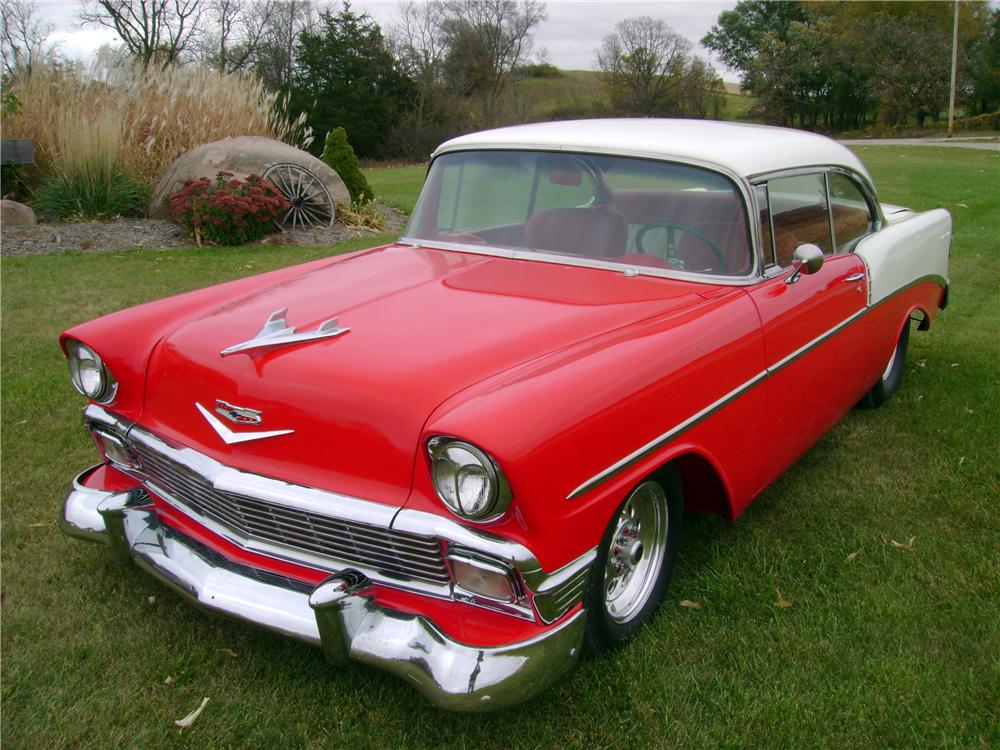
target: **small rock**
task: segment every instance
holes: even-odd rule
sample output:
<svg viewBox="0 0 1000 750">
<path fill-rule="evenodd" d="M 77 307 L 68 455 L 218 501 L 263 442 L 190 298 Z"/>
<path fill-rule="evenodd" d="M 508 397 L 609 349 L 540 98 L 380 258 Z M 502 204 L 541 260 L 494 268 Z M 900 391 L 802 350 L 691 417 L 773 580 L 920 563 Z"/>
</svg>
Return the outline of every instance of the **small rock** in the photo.
<svg viewBox="0 0 1000 750">
<path fill-rule="evenodd" d="M 0 203 L 0 224 L 7 226 L 33 226 L 37 224 L 37 220 L 34 211 L 27 205 L 7 199 L 3 199 Z"/>
</svg>

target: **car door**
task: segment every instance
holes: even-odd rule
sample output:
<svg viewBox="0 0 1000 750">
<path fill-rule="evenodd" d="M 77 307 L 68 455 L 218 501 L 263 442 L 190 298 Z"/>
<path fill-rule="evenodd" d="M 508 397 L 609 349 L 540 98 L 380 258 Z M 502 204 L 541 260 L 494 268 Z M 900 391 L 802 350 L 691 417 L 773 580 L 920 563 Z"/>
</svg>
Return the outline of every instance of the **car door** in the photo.
<svg viewBox="0 0 1000 750">
<path fill-rule="evenodd" d="M 865 392 L 857 360 L 867 358 L 864 314 L 867 303 L 867 280 L 864 262 L 849 251 L 850 243 L 838 244 L 834 236 L 827 175 L 822 171 L 771 178 L 758 187 L 758 202 L 761 206 L 766 279 L 749 291 L 760 315 L 768 371 L 765 426 L 770 481 L 822 436 Z M 815 272 L 796 274 L 792 255 L 797 247 L 807 242 L 819 246 L 825 256 L 823 266 Z"/>
</svg>

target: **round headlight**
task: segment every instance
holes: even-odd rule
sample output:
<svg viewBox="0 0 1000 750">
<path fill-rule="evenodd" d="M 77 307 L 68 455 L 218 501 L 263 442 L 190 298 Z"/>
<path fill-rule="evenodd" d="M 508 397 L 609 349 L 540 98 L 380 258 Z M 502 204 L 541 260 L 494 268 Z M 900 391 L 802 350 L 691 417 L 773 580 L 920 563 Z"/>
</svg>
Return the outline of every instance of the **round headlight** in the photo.
<svg viewBox="0 0 1000 750">
<path fill-rule="evenodd" d="M 492 459 L 485 453 L 469 443 L 441 438 L 434 438 L 429 444 L 433 482 L 438 495 L 449 509 L 458 516 L 471 521 L 482 522 L 493 520 L 501 516 L 509 506 L 511 498 L 509 487 L 502 473 Z"/>
<path fill-rule="evenodd" d="M 92 400 L 102 403 L 108 403 L 114 398 L 117 388 L 116 382 L 108 369 L 96 352 L 80 342 L 74 341 L 68 344 L 68 357 L 71 379 L 75 388 L 83 395 Z"/>
</svg>

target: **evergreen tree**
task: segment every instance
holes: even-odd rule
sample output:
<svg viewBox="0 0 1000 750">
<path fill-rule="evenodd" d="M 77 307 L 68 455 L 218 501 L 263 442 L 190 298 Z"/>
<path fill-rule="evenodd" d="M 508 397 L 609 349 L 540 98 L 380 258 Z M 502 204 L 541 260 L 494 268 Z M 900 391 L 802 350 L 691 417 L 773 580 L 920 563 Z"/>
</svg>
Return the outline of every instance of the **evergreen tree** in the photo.
<svg viewBox="0 0 1000 750">
<path fill-rule="evenodd" d="M 346 130 L 342 127 L 338 127 L 328 132 L 321 160 L 335 170 L 344 182 L 350 194 L 352 203 L 357 204 L 366 202 L 374 199 L 373 191 L 359 167 L 358 159 L 353 148 L 349 143 Z"/>
<path fill-rule="evenodd" d="M 401 70 L 387 48 L 379 26 L 367 15 L 353 13 L 348 2 L 337 15 L 323 12 L 315 31 L 303 31 L 299 44 L 299 52 L 292 78 L 290 105 L 291 114 L 306 113 L 306 122 L 318 136 L 316 143 L 335 127 L 342 126 L 351 132 L 356 152 L 363 157 L 382 157 L 390 130 L 412 106 L 414 84 Z"/>
</svg>

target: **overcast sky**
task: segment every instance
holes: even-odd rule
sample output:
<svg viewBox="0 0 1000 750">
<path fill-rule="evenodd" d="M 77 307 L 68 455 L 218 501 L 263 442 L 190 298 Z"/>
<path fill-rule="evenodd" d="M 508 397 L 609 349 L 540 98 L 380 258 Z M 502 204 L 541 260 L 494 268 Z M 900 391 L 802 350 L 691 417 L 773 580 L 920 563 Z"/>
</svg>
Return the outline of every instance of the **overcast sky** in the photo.
<svg viewBox="0 0 1000 750">
<path fill-rule="evenodd" d="M 715 22 L 720 12 L 735 6 L 737 2 L 699 2 L 688 0 L 648 0 L 644 2 L 610 2 L 606 0 L 548 0 L 547 4 L 548 18 L 538 26 L 534 34 L 536 50 L 546 49 L 550 62 L 563 69 L 590 69 L 594 67 L 595 52 L 604 37 L 612 31 L 616 23 L 626 18 L 647 15 L 662 20 L 692 42 L 699 54 L 711 59 L 707 51 L 700 47 L 699 41 Z M 42 18 L 54 25 L 55 29 L 50 39 L 60 42 L 64 55 L 87 59 L 104 43 L 115 43 L 118 39 L 112 30 L 101 28 L 81 29 L 76 18 L 82 3 L 75 0 L 36 0 Z M 355 0 L 351 7 L 357 12 L 366 12 L 384 27 L 398 16 L 398 0 Z M 717 60 L 711 60 L 727 80 L 735 80 L 736 76 L 725 71 Z M 339 3 L 318 3 L 322 6 L 339 7 Z"/>
</svg>

